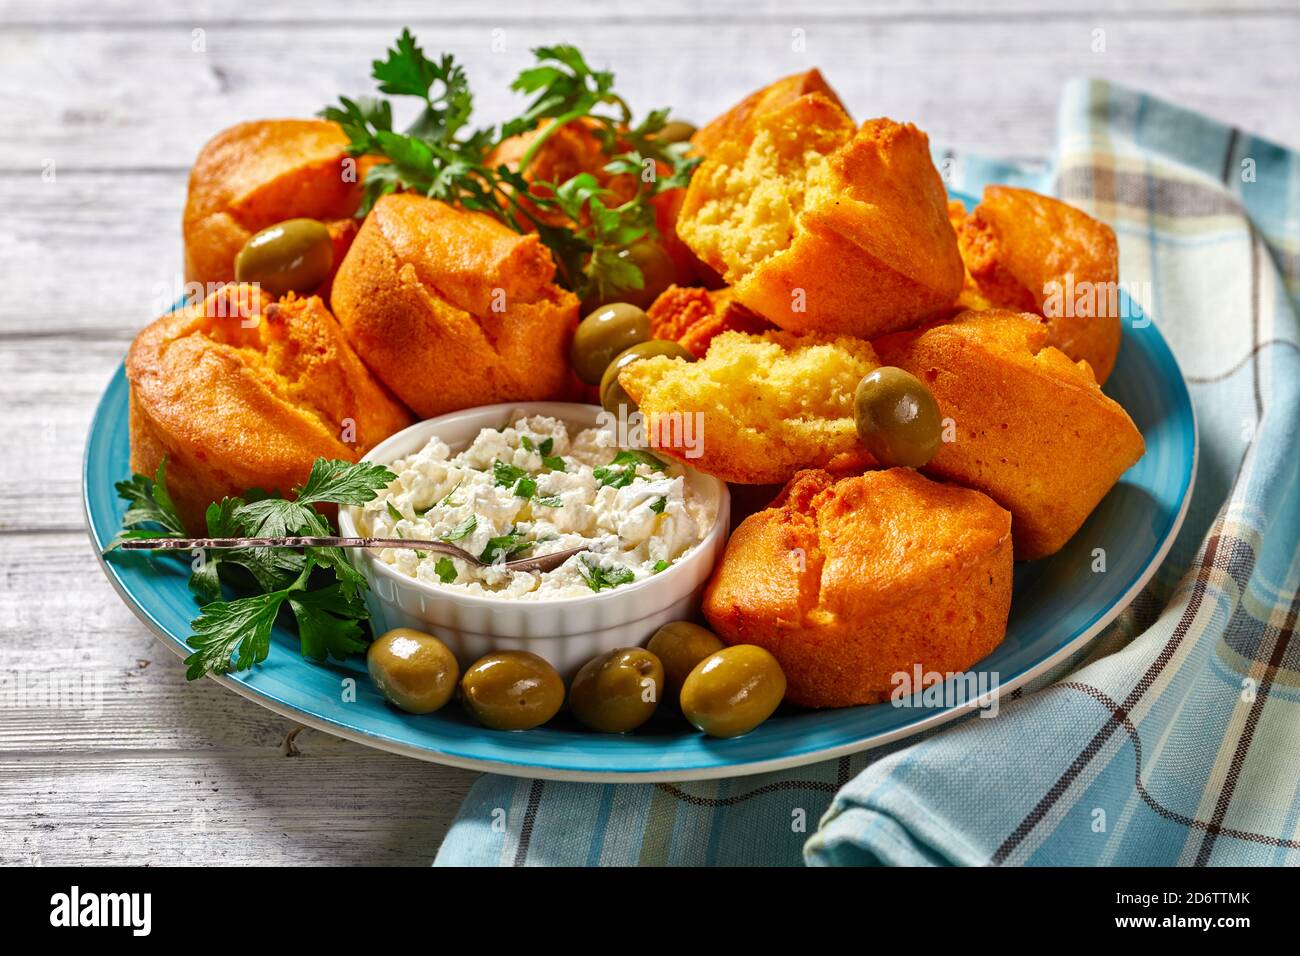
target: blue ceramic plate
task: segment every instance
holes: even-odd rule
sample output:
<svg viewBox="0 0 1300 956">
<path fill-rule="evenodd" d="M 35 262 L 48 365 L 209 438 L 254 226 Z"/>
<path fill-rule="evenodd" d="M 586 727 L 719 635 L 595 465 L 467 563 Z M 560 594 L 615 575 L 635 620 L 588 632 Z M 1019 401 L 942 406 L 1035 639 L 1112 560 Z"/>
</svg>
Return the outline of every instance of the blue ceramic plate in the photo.
<svg viewBox="0 0 1300 956">
<path fill-rule="evenodd" d="M 506 774 L 562 779 L 623 782 L 697 779 L 741 775 L 796 766 L 859 751 L 934 727 L 977 705 L 975 700 L 948 706 L 897 707 L 885 704 L 829 711 L 783 710 L 750 734 L 733 740 L 713 740 L 693 732 L 680 720 L 659 717 L 632 735 L 614 736 L 586 732 L 563 716 L 542 728 L 516 734 L 485 730 L 453 706 L 431 716 L 408 716 L 388 706 L 369 683 L 362 658 L 326 666 L 311 664 L 299 655 L 296 636 L 277 627 L 269 660 L 250 672 L 213 678 L 232 690 L 290 719 L 375 747 L 431 761 Z M 1127 409 L 1146 440 L 1146 456 L 1127 472 L 1068 545 L 1052 558 L 1018 566 L 1006 640 L 978 666 L 994 694 L 1011 692 L 1093 638 L 1130 602 L 1163 560 L 1184 518 L 1196 468 L 1197 444 L 1194 414 L 1186 385 L 1171 351 L 1155 326 L 1140 318 L 1125 322 L 1123 346 L 1106 391 Z M 91 428 L 84 463 L 84 499 L 92 543 L 100 551 L 115 534 L 125 510 L 112 485 L 130 475 L 126 379 L 120 368 L 102 397 Z M 109 579 L 128 606 L 178 655 L 189 653 L 184 643 L 197 608 L 186 584 L 188 567 L 173 560 L 120 552 L 102 562 Z M 1092 571 L 1095 548 L 1105 548 L 1106 573 Z M 355 682 L 355 700 L 344 691 Z"/>
</svg>

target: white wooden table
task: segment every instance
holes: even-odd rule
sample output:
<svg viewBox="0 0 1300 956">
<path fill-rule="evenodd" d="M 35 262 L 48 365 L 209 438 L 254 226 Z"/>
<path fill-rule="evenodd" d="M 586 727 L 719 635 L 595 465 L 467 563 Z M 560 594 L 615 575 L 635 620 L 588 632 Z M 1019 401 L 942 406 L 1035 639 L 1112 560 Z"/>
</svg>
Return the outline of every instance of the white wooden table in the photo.
<svg viewBox="0 0 1300 956">
<path fill-rule="evenodd" d="M 823 0 L 799 11 L 785 0 L 588 3 L 570 0 L 516 6 L 490 0 L 405 0 L 391 4 L 267 2 L 224 4 L 171 0 L 0 0 L 0 406 L 4 416 L 0 479 L 0 863 L 428 863 L 474 775 L 380 753 L 296 726 L 208 682 L 186 684 L 181 666 L 122 605 L 100 573 L 86 537 L 79 498 L 82 449 L 94 403 L 164 286 L 179 281 L 179 223 L 188 166 L 204 140 L 229 123 L 255 117 L 309 115 L 342 93 L 369 93 L 368 65 L 408 23 L 431 50 L 450 49 L 467 64 L 484 117 L 499 121 L 514 104 L 505 86 L 538 43 L 565 40 L 578 44 L 595 64 L 616 68 L 622 89 L 639 109 L 672 104 L 683 117 L 702 120 L 775 76 L 818 64 L 860 119 L 880 114 L 916 121 L 939 143 L 996 155 L 1043 156 L 1052 149 L 1056 95 L 1065 77 L 1085 72 L 1140 86 L 1287 143 L 1300 144 L 1300 3 L 1167 0 L 1138 13 L 1127 0 L 1075 0 L 1058 9 L 1049 0 L 894 0 L 873 4 Z M 98 716 L 42 704 L 38 691 L 52 682 L 88 680 L 103 693 Z"/>
</svg>

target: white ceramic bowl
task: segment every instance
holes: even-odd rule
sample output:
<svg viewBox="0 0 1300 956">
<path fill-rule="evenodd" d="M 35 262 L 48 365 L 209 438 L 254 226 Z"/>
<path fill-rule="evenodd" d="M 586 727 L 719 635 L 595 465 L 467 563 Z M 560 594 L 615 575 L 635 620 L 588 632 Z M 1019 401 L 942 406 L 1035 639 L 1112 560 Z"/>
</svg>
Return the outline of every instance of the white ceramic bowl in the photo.
<svg viewBox="0 0 1300 956">
<path fill-rule="evenodd" d="M 410 627 L 436 634 L 456 655 L 462 668 L 495 650 L 518 649 L 530 651 L 550 661 L 567 680 L 590 658 L 613 649 L 643 644 L 663 623 L 690 618 L 697 609 L 703 589 L 725 546 L 729 522 L 729 494 L 726 483 L 687 467 L 686 479 L 701 499 L 715 507 L 716 519 L 702 541 L 664 571 L 638 582 L 587 596 L 528 601 L 464 594 L 407 577 L 365 549 L 351 552 L 354 561 L 370 582 L 368 602 L 377 634 L 396 627 Z M 365 459 L 386 465 L 420 450 L 436 434 L 455 452 L 465 449 L 484 427 L 498 428 L 520 414 L 549 416 L 563 420 L 573 430 L 595 427 L 602 410 L 594 405 L 550 402 L 489 405 L 441 416 L 404 429 L 373 448 Z M 346 536 L 357 535 L 357 508 L 342 508 L 339 515 L 340 532 Z"/>
</svg>

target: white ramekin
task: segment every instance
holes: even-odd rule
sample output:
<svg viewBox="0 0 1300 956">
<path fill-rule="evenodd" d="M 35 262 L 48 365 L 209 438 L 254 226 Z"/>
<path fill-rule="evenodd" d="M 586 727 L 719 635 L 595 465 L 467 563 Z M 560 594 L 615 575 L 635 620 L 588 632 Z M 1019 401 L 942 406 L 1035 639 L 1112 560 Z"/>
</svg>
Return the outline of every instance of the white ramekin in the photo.
<svg viewBox="0 0 1300 956">
<path fill-rule="evenodd" d="M 434 633 L 455 653 L 463 669 L 492 650 L 526 649 L 550 661 L 567 680 L 590 658 L 610 650 L 643 644 L 662 624 L 693 617 L 704 587 L 725 546 L 729 522 L 729 494 L 726 483 L 687 467 L 687 480 L 704 501 L 713 501 L 717 517 L 702 541 L 664 571 L 645 580 L 587 596 L 528 601 L 462 594 L 403 575 L 367 550 L 355 549 L 351 556 L 370 584 L 368 601 L 376 635 L 396 627 L 410 627 Z M 484 427 L 498 428 L 520 414 L 556 417 L 574 429 L 596 427 L 601 410 L 598 406 L 555 402 L 533 402 L 485 406 L 448 414 L 416 424 L 388 438 L 370 451 L 365 460 L 387 464 L 418 451 L 436 434 L 455 452 L 465 449 Z M 340 531 L 345 536 L 357 535 L 357 508 L 341 508 L 339 515 Z"/>
</svg>

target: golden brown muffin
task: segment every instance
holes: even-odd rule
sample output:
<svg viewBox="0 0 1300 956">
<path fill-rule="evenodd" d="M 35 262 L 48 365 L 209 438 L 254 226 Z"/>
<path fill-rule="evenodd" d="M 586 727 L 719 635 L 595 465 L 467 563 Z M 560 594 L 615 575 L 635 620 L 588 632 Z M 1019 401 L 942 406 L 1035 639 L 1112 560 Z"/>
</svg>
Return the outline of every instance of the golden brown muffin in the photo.
<svg viewBox="0 0 1300 956">
<path fill-rule="evenodd" d="M 677 230 L 677 224 L 686 194 L 686 189 L 678 188 L 664 191 L 653 196 L 650 201 L 654 209 L 658 241 L 662 243 L 673 263 L 675 280 L 678 284 L 692 284 L 698 282 L 712 287 L 720 284 L 716 273 L 701 261 L 681 238 Z"/>
<path fill-rule="evenodd" d="M 661 356 L 635 361 L 620 372 L 619 383 L 638 404 L 652 434 L 662 441 L 662 450 L 704 472 L 731 482 L 747 484 L 773 484 L 787 481 L 798 469 L 814 467 L 848 470 L 865 468 L 873 461 L 857 438 L 853 408 L 854 392 L 861 378 L 879 365 L 871 345 L 860 339 L 819 335 L 800 335 L 774 330 L 756 336 L 728 331 L 714 338 L 704 358 L 693 363 Z M 688 458 L 683 442 L 673 443 L 670 423 L 687 420 L 700 423 L 701 455 Z"/>
<path fill-rule="evenodd" d="M 752 136 L 755 117 L 779 108 L 809 93 L 819 93 L 848 113 L 846 108 L 818 70 L 814 69 L 785 77 L 751 94 L 724 113 L 696 131 L 690 140 L 696 151 L 708 154 L 725 140 L 746 140 Z"/>
<path fill-rule="evenodd" d="M 983 491 L 1013 514 L 1016 559 L 1032 559 L 1056 553 L 1071 537 L 1114 484 L 1144 453 L 1144 440 L 1125 410 L 1102 392 L 1086 363 L 1076 363 L 1048 343 L 1048 332 L 1039 316 L 999 310 L 962 313 L 950 323 L 875 339 L 874 343 L 883 363 L 902 367 L 927 383 L 945 418 L 953 421 L 954 440 L 944 442 L 924 472 Z"/>
<path fill-rule="evenodd" d="M 288 297 L 276 303 L 249 285 L 228 285 L 203 300 L 155 320 L 134 339 L 125 364 L 130 386 L 131 466 L 136 473 L 153 474 L 164 455 L 168 458 L 167 485 L 188 530 L 205 532 L 204 512 L 209 503 L 256 488 L 285 493 L 305 481 L 316 458 L 356 460 L 377 442 L 412 423 L 409 413 L 374 379 L 349 346 L 342 331 L 318 297 Z"/>
<path fill-rule="evenodd" d="M 1070 205 L 1030 191 L 1004 186 L 987 186 L 980 204 L 968 215 L 954 221 L 964 265 L 978 295 L 963 295 L 967 307 L 1032 311 L 1046 317 L 1049 334 L 1048 343 L 1075 360 L 1087 360 L 1099 384 L 1105 382 L 1113 368 L 1122 337 L 1117 298 L 1118 280 L 1118 247 L 1112 228 Z"/>
<path fill-rule="evenodd" d="M 882 702 L 898 686 L 895 675 L 910 674 L 918 664 L 924 672 L 962 672 L 986 656 L 1003 640 L 1010 606 L 1013 566 L 1010 515 L 980 492 L 930 481 L 910 469 L 898 468 L 836 480 L 824 471 L 801 471 L 768 509 L 745 519 L 731 536 L 723 559 L 704 592 L 703 611 L 714 631 L 729 644 L 756 644 L 769 650 L 779 661 L 788 683 L 788 700 L 813 707 L 837 707 Z"/>
<path fill-rule="evenodd" d="M 203 146 L 191 172 L 183 223 L 186 282 L 216 283 L 234 280 L 234 258 L 252 234 L 286 219 L 305 217 L 327 222 L 352 218 L 363 196 L 361 182 L 370 160 L 355 160 L 356 168 L 344 167 L 348 137 L 332 121 L 291 119 L 245 122 L 224 130 Z M 348 234 L 335 228 L 334 235 L 341 240 Z"/>
<path fill-rule="evenodd" d="M 910 327 L 947 311 L 962 288 L 962 264 L 948 216 L 945 188 L 931 160 L 926 135 L 915 127 L 877 118 L 856 129 L 844 110 L 822 95 L 815 92 L 755 118 L 750 141 L 726 140 L 714 149 L 693 175 L 678 223 L 678 233 L 705 263 L 723 275 L 743 304 L 786 330 L 838 333 L 865 337 Z"/>
<path fill-rule="evenodd" d="M 552 282 L 556 268 L 549 252 L 535 234 L 520 235 L 484 213 L 470 212 L 413 194 L 384 196 L 368 215 L 334 281 L 331 301 L 335 313 L 356 351 L 379 379 L 423 418 L 474 406 L 502 402 L 564 398 L 573 386 L 567 350 L 578 319 L 578 298 Z"/>
<path fill-rule="evenodd" d="M 697 287 L 684 287 L 673 285 L 663 292 L 647 311 L 653 338 L 675 340 L 697 357 L 705 356 L 714 337 L 726 331 L 734 331 L 755 334 L 772 329 L 772 325 L 740 304 L 730 288 L 713 291 Z"/>
<path fill-rule="evenodd" d="M 953 315 L 969 310 L 980 311 L 992 309 L 996 307 L 985 298 L 978 285 L 970 273 L 968 264 L 963 259 L 963 270 L 964 276 L 962 289 L 953 306 Z M 948 204 L 948 213 L 950 222 L 958 236 L 960 246 L 962 228 L 970 217 L 962 201 L 950 200 Z"/>
</svg>

